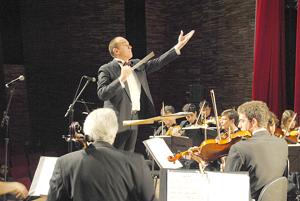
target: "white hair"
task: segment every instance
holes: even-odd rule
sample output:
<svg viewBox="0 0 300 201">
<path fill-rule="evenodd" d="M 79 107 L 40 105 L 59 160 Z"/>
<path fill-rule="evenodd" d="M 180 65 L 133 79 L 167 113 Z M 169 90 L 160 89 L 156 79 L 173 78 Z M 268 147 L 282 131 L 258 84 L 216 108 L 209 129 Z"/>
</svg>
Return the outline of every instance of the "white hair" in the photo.
<svg viewBox="0 0 300 201">
<path fill-rule="evenodd" d="M 90 136 L 94 141 L 103 141 L 107 142 L 111 144 L 114 142 L 115 137 L 118 130 L 118 123 L 117 118 L 115 113 L 112 109 L 108 108 L 98 108 L 90 113 L 86 118 L 84 123 L 83 130 L 85 134 Z"/>
</svg>

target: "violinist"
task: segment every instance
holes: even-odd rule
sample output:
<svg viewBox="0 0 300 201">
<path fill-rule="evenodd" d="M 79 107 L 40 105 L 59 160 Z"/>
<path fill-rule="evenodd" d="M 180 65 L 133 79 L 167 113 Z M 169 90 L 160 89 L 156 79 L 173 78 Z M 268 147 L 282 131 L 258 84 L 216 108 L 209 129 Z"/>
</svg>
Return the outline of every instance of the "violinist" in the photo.
<svg viewBox="0 0 300 201">
<path fill-rule="evenodd" d="M 163 121 L 163 127 L 161 126 L 156 130 L 155 135 L 156 136 L 167 135 L 165 134 L 170 133 L 171 130 L 172 132 L 172 134 L 170 135 L 176 136 L 180 135 L 178 131 L 179 126 L 176 123 L 176 119 L 170 119 L 172 120 Z M 175 109 L 174 107 L 169 105 L 170 106 L 164 106 L 161 110 L 161 115 L 168 115 L 173 114 L 175 113 Z"/>
<path fill-rule="evenodd" d="M 289 133 L 295 129 L 299 130 L 298 129 L 297 127 L 296 129 L 297 122 L 296 124 L 297 120 L 297 118 L 296 116 L 293 121 L 293 117 L 296 115 L 294 111 L 290 110 L 285 110 L 282 115 L 281 122 L 281 128 L 283 132 L 285 132 Z"/>
<path fill-rule="evenodd" d="M 205 121 L 206 121 L 209 127 L 216 127 L 216 125 L 214 119 L 214 118 L 210 104 L 210 103 L 205 100 L 199 103 L 199 110 L 201 117 L 201 123 L 205 123 Z M 203 108 L 201 112 L 201 110 L 202 106 Z"/>
<path fill-rule="evenodd" d="M 222 112 L 221 117 L 220 123 L 223 130 L 225 130 L 225 132 L 235 133 L 241 130 L 236 126 L 238 126 L 239 118 L 237 111 L 233 109 L 229 109 Z"/>
<path fill-rule="evenodd" d="M 118 129 L 118 121 L 114 110 L 107 108 L 98 108 L 90 113 L 85 120 L 83 129 L 85 134 L 90 136 L 95 141 L 85 149 L 73 152 L 58 158 L 51 178 L 49 184 L 49 189 L 46 201 L 95 200 L 108 200 L 112 201 L 119 200 L 135 200 L 156 201 L 155 192 L 150 172 L 143 155 L 126 151 L 120 151 L 113 147 L 113 143 L 115 139 Z"/>
<path fill-rule="evenodd" d="M 283 176 L 287 164 L 288 150 L 287 143 L 282 139 L 270 134 L 267 129 L 269 118 L 269 110 L 266 104 L 260 101 L 251 101 L 243 104 L 238 108 L 239 120 L 239 128 L 243 131 L 248 131 L 252 133 L 252 137 L 246 140 L 242 140 L 236 143 L 231 147 L 226 160 L 225 172 L 240 171 L 245 171 L 249 172 L 250 180 L 250 184 L 251 198 L 257 200 L 261 190 L 266 184 L 282 176 Z"/>
<path fill-rule="evenodd" d="M 221 117 L 220 123 L 222 128 L 224 132 L 223 135 L 228 134 L 229 130 L 231 134 L 240 131 L 240 129 L 236 126 L 238 126 L 238 122 L 239 118 L 237 111 L 233 109 L 229 109 L 222 112 Z M 189 153 L 193 159 L 202 164 L 202 168 L 203 167 L 205 171 L 219 171 L 223 168 L 221 168 L 222 163 L 221 159 L 215 160 L 217 161 L 211 161 L 207 163 L 198 156 L 198 153 L 193 153 L 191 150 Z"/>
<path fill-rule="evenodd" d="M 190 103 L 185 105 L 184 106 L 182 109 L 183 112 L 192 112 L 193 114 L 186 117 L 186 120 L 182 121 L 180 124 L 181 128 L 185 127 L 189 127 L 196 124 L 197 120 L 197 110 L 195 105 Z"/>
</svg>

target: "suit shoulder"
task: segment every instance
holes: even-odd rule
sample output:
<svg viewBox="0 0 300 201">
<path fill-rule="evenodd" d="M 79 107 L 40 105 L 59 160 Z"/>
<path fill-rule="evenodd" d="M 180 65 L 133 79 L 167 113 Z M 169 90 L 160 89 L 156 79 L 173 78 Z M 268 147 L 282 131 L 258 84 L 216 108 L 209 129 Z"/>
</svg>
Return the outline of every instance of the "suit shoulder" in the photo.
<svg viewBox="0 0 300 201">
<path fill-rule="evenodd" d="M 84 150 L 78 150 L 70 153 L 68 153 L 64 155 L 59 157 L 58 160 L 59 161 L 70 161 L 74 159 L 75 158 L 77 158 L 79 161 L 80 156 L 84 153 Z"/>
<path fill-rule="evenodd" d="M 101 71 L 107 71 L 110 67 L 111 66 L 113 65 L 114 61 L 113 60 L 111 61 L 110 62 L 105 64 L 101 66 L 100 66 L 98 71 L 100 72 Z"/>
<path fill-rule="evenodd" d="M 133 161 L 140 160 L 144 160 L 144 156 L 142 154 L 129 152 L 125 151 L 124 150 L 124 155 L 130 160 L 135 160 Z"/>
</svg>

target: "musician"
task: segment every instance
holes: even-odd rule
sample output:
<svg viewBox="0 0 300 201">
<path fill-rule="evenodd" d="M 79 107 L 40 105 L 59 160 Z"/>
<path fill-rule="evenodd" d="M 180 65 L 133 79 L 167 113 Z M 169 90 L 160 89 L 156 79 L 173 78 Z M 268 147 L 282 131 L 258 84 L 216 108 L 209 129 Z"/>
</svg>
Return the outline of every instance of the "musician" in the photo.
<svg viewBox="0 0 300 201">
<path fill-rule="evenodd" d="M 186 120 L 185 120 L 180 123 L 180 127 L 182 128 L 184 127 L 188 127 L 192 125 L 195 125 L 197 121 L 197 110 L 195 105 L 190 103 L 185 105 L 184 106 L 182 109 L 183 112 L 192 112 L 193 114 L 186 117 Z M 200 124 L 200 119 L 199 122 Z"/>
<path fill-rule="evenodd" d="M 281 122 L 281 129 L 285 132 L 289 132 L 295 129 L 297 124 L 297 118 L 296 116 L 293 121 L 293 118 L 295 114 L 295 112 L 291 110 L 285 110 L 282 115 Z"/>
<path fill-rule="evenodd" d="M 114 59 L 110 62 L 100 67 L 98 71 L 97 94 L 100 100 L 104 101 L 104 108 L 112 108 L 117 114 L 119 126 L 119 130 L 115 140 L 114 146 L 119 149 L 133 152 L 135 147 L 138 130 L 138 125 L 127 126 L 123 126 L 123 120 L 133 120 L 147 118 L 155 116 L 155 110 L 147 80 L 147 74 L 156 71 L 175 59 L 179 57 L 180 51 L 194 34 L 194 30 L 185 35 L 184 36 L 182 30 L 178 39 L 178 43 L 169 51 L 157 58 L 146 62 L 134 70 L 130 67 L 138 63 L 140 60 L 136 59 L 130 60 L 133 56 L 132 51 L 132 47 L 126 39 L 122 37 L 117 37 L 112 40 L 109 45 L 109 52 Z"/>
<path fill-rule="evenodd" d="M 222 128 L 224 132 L 224 134 L 230 131 L 231 134 L 240 131 L 240 129 L 236 126 L 238 126 L 239 118 L 237 111 L 233 109 L 229 109 L 222 112 L 221 117 L 220 123 Z M 197 153 L 193 153 L 192 151 L 188 152 L 190 153 L 191 157 L 201 164 L 205 171 L 219 171 L 223 168 L 221 168 L 222 164 L 222 160 L 220 159 L 213 161 L 207 162 L 202 160 Z M 226 135 L 227 137 L 229 136 L 227 135 Z"/>
<path fill-rule="evenodd" d="M 277 117 L 273 112 L 269 111 L 269 114 L 270 118 L 269 118 L 267 130 L 272 134 L 274 135 L 277 127 L 278 127 L 279 123 L 279 121 Z"/>
<path fill-rule="evenodd" d="M 164 121 L 163 122 L 163 127 L 161 126 L 156 130 L 155 135 L 156 136 L 166 135 L 166 134 L 169 130 L 169 134 L 171 132 L 173 136 L 177 136 L 181 134 L 178 133 L 179 129 L 177 128 L 176 119 L 174 119 L 176 118 Z M 167 115 L 174 114 L 175 112 L 175 108 L 173 106 L 169 105 L 165 106 L 161 109 L 161 115 Z"/>
<path fill-rule="evenodd" d="M 248 131 L 252 133 L 252 137 L 247 140 L 240 141 L 233 145 L 230 150 L 226 161 L 225 172 L 240 171 L 249 171 L 250 181 L 251 198 L 257 200 L 261 190 L 266 184 L 282 176 L 283 176 L 287 163 L 288 151 L 287 143 L 282 139 L 270 134 L 266 129 L 268 124 L 269 116 L 269 110 L 266 104 L 260 101 L 251 101 L 243 104 L 237 109 L 239 116 L 239 127 L 243 131 Z"/>
<path fill-rule="evenodd" d="M 237 111 L 233 109 L 229 109 L 222 112 L 221 117 L 220 124 L 222 129 L 226 131 L 225 132 L 235 133 L 241 130 L 238 127 L 239 117 Z"/>
<path fill-rule="evenodd" d="M 143 155 L 124 151 L 118 150 L 112 146 L 118 129 L 117 117 L 114 111 L 109 108 L 100 108 L 91 112 L 85 120 L 83 129 L 85 134 L 90 136 L 95 141 L 85 149 L 84 149 L 67 154 L 58 158 L 50 182 L 50 186 L 47 198 L 47 201 L 68 201 L 75 200 L 79 201 L 94 200 L 123 200 L 134 201 L 141 200 L 150 201 L 157 200 L 154 193 L 153 181 L 151 177 L 150 171 L 144 159 Z"/>
<path fill-rule="evenodd" d="M 206 120 L 206 124 L 207 123 L 209 127 L 216 127 L 215 118 L 212 111 L 210 104 L 210 103 L 204 100 L 199 103 L 199 110 L 201 117 L 201 123 L 203 123 L 204 124 Z M 201 112 L 201 108 L 203 108 L 202 110 Z"/>
</svg>

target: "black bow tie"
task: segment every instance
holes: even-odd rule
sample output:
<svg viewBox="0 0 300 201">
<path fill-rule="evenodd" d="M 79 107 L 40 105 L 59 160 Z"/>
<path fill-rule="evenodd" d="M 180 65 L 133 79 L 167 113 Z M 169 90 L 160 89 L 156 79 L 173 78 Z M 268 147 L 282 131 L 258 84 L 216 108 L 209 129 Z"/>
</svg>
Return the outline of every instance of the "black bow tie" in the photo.
<svg viewBox="0 0 300 201">
<path fill-rule="evenodd" d="M 121 61 L 117 61 L 120 63 L 124 66 L 128 65 L 129 67 L 131 63 L 131 61 L 126 62 L 122 63 Z"/>
</svg>

